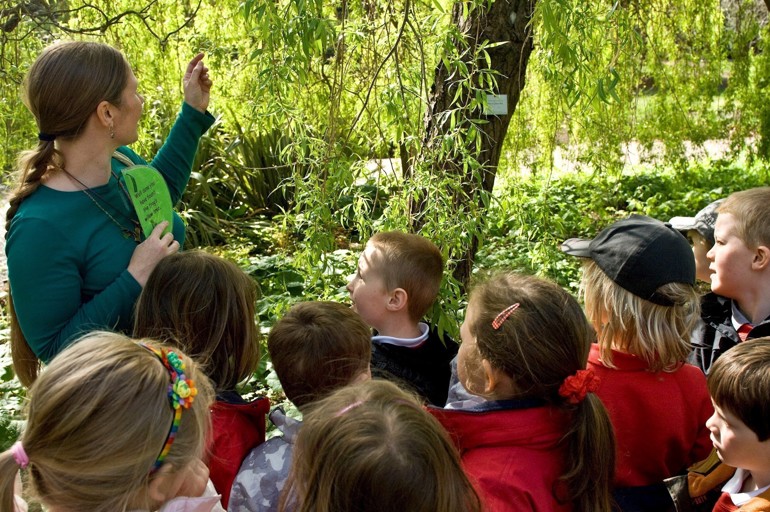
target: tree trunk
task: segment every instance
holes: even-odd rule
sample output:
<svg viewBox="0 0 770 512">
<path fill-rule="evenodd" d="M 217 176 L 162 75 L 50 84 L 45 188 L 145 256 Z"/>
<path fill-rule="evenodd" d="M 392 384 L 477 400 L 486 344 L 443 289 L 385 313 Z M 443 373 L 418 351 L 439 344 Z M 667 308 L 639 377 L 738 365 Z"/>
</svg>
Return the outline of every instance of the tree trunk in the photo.
<svg viewBox="0 0 770 512">
<path fill-rule="evenodd" d="M 462 161 L 449 161 L 441 168 L 434 171 L 456 173 L 463 183 L 464 194 L 457 198 L 459 212 L 463 212 L 462 203 L 477 202 L 482 205 L 483 193 L 492 193 L 504 138 L 524 86 L 526 69 L 532 49 L 532 29 L 531 22 L 536 0 L 494 0 L 490 6 L 473 10 L 468 17 L 463 17 L 463 2 L 456 3 L 453 9 L 453 21 L 460 28 L 465 40 L 456 42 L 458 50 L 469 48 L 465 54 L 472 60 L 476 48 L 484 41 L 491 43 L 505 43 L 488 50 L 491 60 L 491 68 L 498 72 L 496 94 L 507 95 L 507 115 L 483 116 L 490 122 L 483 127 L 481 151 L 475 157 L 482 166 L 481 183 L 470 175 L 464 174 Z M 443 64 L 439 64 L 435 72 L 434 84 L 425 118 L 426 130 L 425 148 L 431 148 L 448 129 L 447 123 L 440 123 L 442 113 L 465 103 L 470 99 L 462 97 L 453 102 L 456 92 L 456 81 L 452 79 L 451 72 Z M 480 232 L 476 231 L 466 245 L 466 251 L 458 260 L 454 275 L 462 285 L 466 285 L 479 244 Z M 424 202 L 412 205 L 412 218 L 416 220 L 413 229 L 419 229 L 421 214 L 429 203 Z M 468 69 L 488 66 L 484 63 L 468 63 Z"/>
</svg>

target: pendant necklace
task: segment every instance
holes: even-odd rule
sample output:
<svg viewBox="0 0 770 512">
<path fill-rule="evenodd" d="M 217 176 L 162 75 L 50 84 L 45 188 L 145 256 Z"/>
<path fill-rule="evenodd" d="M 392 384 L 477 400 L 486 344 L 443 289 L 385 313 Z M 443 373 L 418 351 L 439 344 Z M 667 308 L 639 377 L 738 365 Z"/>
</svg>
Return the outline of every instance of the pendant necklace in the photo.
<svg viewBox="0 0 770 512">
<path fill-rule="evenodd" d="M 89 189 L 83 182 L 63 168 L 60 169 L 72 180 L 82 187 L 82 191 L 93 203 L 101 211 L 118 227 L 125 238 L 131 238 L 138 243 L 141 242 L 141 227 L 138 221 L 127 216 L 121 212 L 118 212 L 125 218 L 126 218 L 133 227 L 133 229 L 127 228 L 112 215 L 100 202 L 100 201 L 107 205 L 111 205 L 104 198 L 92 189 Z M 117 181 L 120 189 L 125 197 L 128 201 L 128 205 L 132 204 L 127 190 L 114 171 L 111 170 L 111 174 Z"/>
</svg>

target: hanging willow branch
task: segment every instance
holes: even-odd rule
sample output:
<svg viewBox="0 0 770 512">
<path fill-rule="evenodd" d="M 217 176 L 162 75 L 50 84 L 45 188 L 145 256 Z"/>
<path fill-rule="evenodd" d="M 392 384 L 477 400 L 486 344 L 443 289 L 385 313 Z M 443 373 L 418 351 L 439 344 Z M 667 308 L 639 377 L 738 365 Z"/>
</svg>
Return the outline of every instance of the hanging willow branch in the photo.
<svg viewBox="0 0 770 512">
<path fill-rule="evenodd" d="M 151 0 L 140 9 L 123 11 L 115 15 L 109 15 L 99 6 L 93 3 L 84 2 L 78 7 L 58 9 L 57 4 L 50 5 L 43 0 L 31 0 L 33 1 L 20 2 L 14 6 L 0 10 L 0 39 L 3 43 L 13 40 L 17 41 L 32 36 L 39 37 L 41 31 L 48 34 L 60 33 L 75 34 L 103 34 L 111 27 L 122 22 L 124 18 L 133 17 L 138 18 L 143 23 L 147 30 L 159 43 L 164 48 L 168 40 L 193 22 L 202 4 L 200 0 L 194 10 L 187 14 L 179 26 L 163 34 L 156 33 L 152 25 L 153 19 L 150 12 L 153 7 L 158 4 L 158 0 Z M 87 10 L 98 15 L 100 22 L 93 25 L 81 25 L 76 28 L 70 26 L 65 22 L 73 15 L 82 13 Z M 37 30 L 17 33 L 22 22 L 26 18 L 31 21 Z"/>
</svg>

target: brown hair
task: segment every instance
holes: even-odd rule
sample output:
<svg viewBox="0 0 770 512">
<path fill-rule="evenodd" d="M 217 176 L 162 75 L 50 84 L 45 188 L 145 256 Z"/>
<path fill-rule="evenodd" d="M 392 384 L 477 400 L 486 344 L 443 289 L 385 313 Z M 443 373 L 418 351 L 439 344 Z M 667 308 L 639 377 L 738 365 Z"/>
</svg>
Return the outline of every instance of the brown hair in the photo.
<svg viewBox="0 0 770 512">
<path fill-rule="evenodd" d="M 728 350 L 720 356 L 711 368 L 708 378 L 708 386 L 710 394 L 716 405 L 729 411 L 736 416 L 756 434 L 760 443 L 770 439 L 770 387 L 770 336 L 743 342 Z"/>
<path fill-rule="evenodd" d="M 167 395 L 171 376 L 156 355 L 124 335 L 105 332 L 93 332 L 62 351 L 47 367 L 30 389 L 26 426 L 20 439 L 30 462 L 28 468 L 32 494 L 44 504 L 55 505 L 65 510 L 82 510 L 112 512 L 130 507 L 152 478 L 151 470 L 168 436 L 174 414 Z M 209 421 L 209 408 L 213 398 L 213 391 L 207 379 L 186 355 L 176 352 L 186 365 L 185 374 L 196 383 L 197 393 L 189 409 L 184 409 L 176 437 L 164 462 L 182 469 L 203 452 Z M 0 453 L 0 510 L 13 510 L 13 489 L 15 476 L 19 468 L 10 452 Z M 147 339 L 142 342 L 157 347 L 163 346 Z"/>
<path fill-rule="evenodd" d="M 511 378 L 519 392 L 516 398 L 539 398 L 572 412 L 572 426 L 563 439 L 566 445 L 565 472 L 560 478 L 567 492 L 557 492 L 558 486 L 554 485 L 554 496 L 559 502 L 575 502 L 575 510 L 587 512 L 611 511 L 610 485 L 613 477 L 615 451 L 613 431 L 607 412 L 597 396 L 591 393 L 576 405 L 571 405 L 559 395 L 559 389 L 566 378 L 585 368 L 594 333 L 577 301 L 558 285 L 535 277 L 511 273 L 497 274 L 472 290 L 469 301 L 475 312 L 468 330 L 476 339 L 479 355 Z M 492 324 L 500 312 L 516 303 L 520 304 L 496 330 Z"/>
<path fill-rule="evenodd" d="M 761 246 L 770 246 L 770 223 L 766 222 L 770 214 L 770 187 L 764 186 L 733 193 L 724 200 L 717 209 L 717 213 L 727 213 L 733 215 L 735 219 L 737 235 L 748 247 L 753 248 Z"/>
<path fill-rule="evenodd" d="M 348 384 L 355 378 L 368 370 L 371 357 L 371 330 L 356 313 L 346 306 L 333 302 L 310 301 L 296 304 L 274 325 L 268 336 L 268 347 L 273 365 L 287 398 L 300 408 L 321 398 L 332 391 Z"/>
<path fill-rule="evenodd" d="M 162 259 L 150 275 L 136 305 L 134 336 L 157 339 L 179 346 L 197 362 L 212 381 L 217 391 L 234 390 L 237 383 L 253 374 L 259 362 L 259 333 L 255 315 L 257 288 L 255 281 L 238 266 L 223 258 L 199 250 L 176 253 Z"/>
<path fill-rule="evenodd" d="M 23 86 L 25 103 L 35 118 L 39 132 L 61 139 L 73 139 L 79 136 L 91 115 L 101 101 L 107 101 L 119 107 L 130 73 L 130 66 L 119 51 L 105 44 L 92 42 L 71 41 L 52 44 L 43 50 L 26 74 Z M 37 190 L 44 176 L 52 169 L 65 167 L 64 157 L 55 147 L 54 141 L 39 140 L 35 149 L 20 153 L 17 165 L 18 183 L 9 198 L 9 208 L 6 214 L 6 234 L 10 231 L 11 223 L 22 201 Z M 11 301 L 9 301 L 9 311 L 11 318 L 11 342 L 14 370 L 22 384 L 29 386 L 33 383 L 39 371 L 40 363 L 28 344 L 21 330 Z"/>
<path fill-rule="evenodd" d="M 384 279 L 386 287 L 389 291 L 398 288 L 404 288 L 408 297 L 407 307 L 411 321 L 418 321 L 425 315 L 437 298 L 443 274 L 444 264 L 442 254 L 436 245 L 426 238 L 419 235 L 394 231 L 377 233 L 369 239 L 369 243 L 379 250 L 379 256 L 373 263 L 374 268 Z"/>
<path fill-rule="evenodd" d="M 650 371 L 674 371 L 685 361 L 691 350 L 689 336 L 700 316 L 700 298 L 693 285 L 681 283 L 668 283 L 658 288 L 657 293 L 673 302 L 674 306 L 662 306 L 643 299 L 619 286 L 601 270 L 593 260 L 585 260 L 581 288 L 586 308 L 586 314 L 597 330 L 602 362 L 605 366 L 613 368 L 612 355 L 613 348 L 635 355 L 646 362 Z"/>
<path fill-rule="evenodd" d="M 402 390 L 389 381 L 374 380 L 343 388 L 314 404 L 307 413 L 296 442 L 291 472 L 278 510 L 295 510 L 299 512 L 350 512 L 362 510 L 380 510 L 422 512 L 473 512 L 481 510 L 479 498 L 462 469 L 458 453 L 440 424 L 420 406 L 418 398 Z"/>
</svg>

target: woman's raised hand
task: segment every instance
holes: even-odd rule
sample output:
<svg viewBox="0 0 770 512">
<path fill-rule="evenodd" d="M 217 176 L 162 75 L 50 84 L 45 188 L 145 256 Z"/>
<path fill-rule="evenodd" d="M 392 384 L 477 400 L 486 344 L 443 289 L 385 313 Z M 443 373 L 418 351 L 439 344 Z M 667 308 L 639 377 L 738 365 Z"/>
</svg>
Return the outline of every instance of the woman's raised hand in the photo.
<svg viewBox="0 0 770 512">
<path fill-rule="evenodd" d="M 192 59 L 189 64 L 183 78 L 184 100 L 191 106 L 201 112 L 205 112 L 208 107 L 210 96 L 210 91 L 213 83 L 208 73 L 208 69 L 203 62 L 204 54 L 201 52 Z"/>
</svg>

